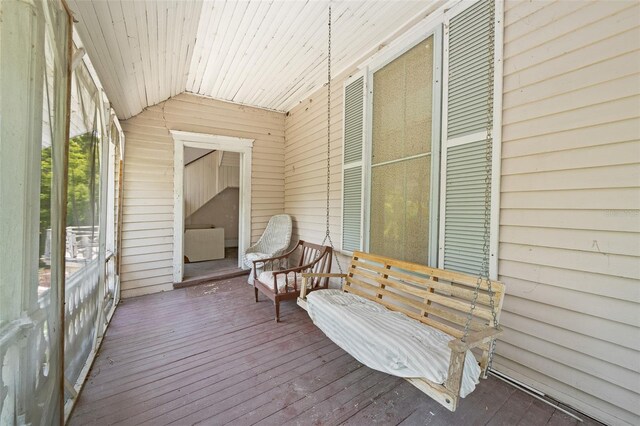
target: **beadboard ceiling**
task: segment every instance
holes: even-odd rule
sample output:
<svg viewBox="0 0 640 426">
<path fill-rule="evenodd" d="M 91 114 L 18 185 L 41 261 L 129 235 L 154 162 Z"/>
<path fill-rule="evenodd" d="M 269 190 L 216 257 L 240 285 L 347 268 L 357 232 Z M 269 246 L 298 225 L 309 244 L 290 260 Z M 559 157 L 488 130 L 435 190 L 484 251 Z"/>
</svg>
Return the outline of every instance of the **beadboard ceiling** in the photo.
<svg viewBox="0 0 640 426">
<path fill-rule="evenodd" d="M 328 1 L 268 0 L 234 1 L 168 0 L 67 0 L 77 22 L 77 31 L 119 118 L 126 119 L 139 113 L 145 108 L 185 91 L 228 101 L 281 111 L 288 111 L 306 96 L 326 82 Z M 440 1 L 334 0 L 332 4 L 332 70 L 333 76 L 374 52 L 397 35 L 402 28 L 423 18 Z"/>
</svg>

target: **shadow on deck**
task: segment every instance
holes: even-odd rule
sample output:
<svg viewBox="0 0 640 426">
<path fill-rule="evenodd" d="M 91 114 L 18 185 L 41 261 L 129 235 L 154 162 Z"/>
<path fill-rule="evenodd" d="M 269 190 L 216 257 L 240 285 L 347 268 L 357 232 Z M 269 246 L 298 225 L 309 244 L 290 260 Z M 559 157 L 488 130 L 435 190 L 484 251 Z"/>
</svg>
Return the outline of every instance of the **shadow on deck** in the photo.
<svg viewBox="0 0 640 426">
<path fill-rule="evenodd" d="M 473 393 L 463 400 L 455 413 L 449 412 L 403 380 L 370 369 L 362 365 L 326 338 L 312 323 L 305 312 L 292 302 L 283 302 L 281 309 L 281 324 L 274 323 L 271 301 L 253 302 L 253 289 L 246 284 L 246 276 L 152 295 L 123 300 L 117 310 L 69 424 L 188 425 L 200 422 L 209 425 L 232 423 L 240 425 L 331 424 L 475 425 L 492 424 L 562 425 L 577 424 L 575 419 L 492 377 L 482 381 Z"/>
</svg>

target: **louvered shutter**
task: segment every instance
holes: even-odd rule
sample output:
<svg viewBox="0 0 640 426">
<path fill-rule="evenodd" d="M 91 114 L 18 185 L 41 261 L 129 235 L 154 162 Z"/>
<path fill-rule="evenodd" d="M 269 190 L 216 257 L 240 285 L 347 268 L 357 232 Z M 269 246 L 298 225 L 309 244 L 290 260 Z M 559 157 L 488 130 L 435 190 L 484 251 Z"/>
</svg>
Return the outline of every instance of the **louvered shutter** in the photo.
<svg viewBox="0 0 640 426">
<path fill-rule="evenodd" d="M 364 115 L 365 78 L 363 74 L 351 79 L 345 86 L 344 93 L 344 140 L 343 174 L 342 249 L 346 251 L 362 250 L 363 184 L 363 159 L 364 137 Z"/>
<path fill-rule="evenodd" d="M 486 130 L 488 89 L 487 82 L 488 75 L 489 45 L 490 9 L 488 1 L 481 0 L 450 20 L 448 36 L 449 46 L 448 71 L 448 107 L 447 138 L 452 139 Z"/>
<path fill-rule="evenodd" d="M 483 247 L 484 224 L 485 172 L 485 141 L 483 140 L 448 148 L 447 161 L 445 215 L 445 239 L 444 262 L 445 269 L 450 269 L 475 275 L 481 271 Z"/>
<path fill-rule="evenodd" d="M 484 215 L 486 151 L 487 98 L 494 85 L 488 86 L 489 71 L 487 63 L 490 59 L 489 38 L 491 11 L 489 2 L 481 0 L 450 19 L 444 40 L 448 53 L 448 80 L 445 86 L 447 127 L 444 140 L 443 159 L 445 179 L 441 231 L 444 235 L 441 261 L 443 268 L 474 274 L 480 274 L 483 256 Z"/>
</svg>

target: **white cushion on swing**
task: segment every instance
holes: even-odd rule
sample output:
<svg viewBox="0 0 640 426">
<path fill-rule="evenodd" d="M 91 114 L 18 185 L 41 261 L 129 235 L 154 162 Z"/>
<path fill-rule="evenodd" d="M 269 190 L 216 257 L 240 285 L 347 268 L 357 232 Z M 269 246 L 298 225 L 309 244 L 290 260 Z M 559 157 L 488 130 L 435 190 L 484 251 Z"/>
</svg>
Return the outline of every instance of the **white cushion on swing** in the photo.
<svg viewBox="0 0 640 426">
<path fill-rule="evenodd" d="M 335 343 L 362 363 L 373 369 L 397 376 L 411 378 L 425 378 L 433 383 L 443 384 L 447 377 L 451 351 L 447 344 L 453 337 L 434 328 L 412 319 L 402 313 L 388 310 L 381 305 L 360 296 L 338 290 L 329 289 L 312 292 L 307 297 L 308 312 L 315 325 L 319 328 Z M 481 370 L 473 354 L 467 350 L 463 374 L 460 396 L 464 397 L 473 391 L 478 383 Z"/>
</svg>

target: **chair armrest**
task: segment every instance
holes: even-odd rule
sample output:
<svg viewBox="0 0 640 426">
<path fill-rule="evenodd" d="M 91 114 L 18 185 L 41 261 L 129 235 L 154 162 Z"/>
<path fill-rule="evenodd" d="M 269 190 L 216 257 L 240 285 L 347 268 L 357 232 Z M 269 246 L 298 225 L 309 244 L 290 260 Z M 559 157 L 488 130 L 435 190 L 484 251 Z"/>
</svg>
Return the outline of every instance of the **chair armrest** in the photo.
<svg viewBox="0 0 640 426">
<path fill-rule="evenodd" d="M 306 270 L 307 271 L 314 267 L 314 265 L 321 259 L 317 259 L 307 264 L 291 268 L 273 271 L 272 271 L 274 279 L 277 283 L 276 275 L 282 274 L 286 275 L 290 273 L 300 273 L 303 279 L 303 283 L 302 288 L 305 289 L 304 293 L 306 294 L 306 278 L 318 276 L 319 277 L 330 276 L 333 274 L 319 274 L 307 272 L 302 272 Z M 297 292 L 297 283 L 294 279 L 294 288 Z M 274 284 L 274 291 L 277 295 L 277 285 Z M 282 257 L 287 257 L 284 255 L 280 257 L 271 258 L 274 259 L 278 259 Z M 337 276 L 345 276 L 347 275 L 341 274 L 334 274 Z M 263 262 L 269 259 L 263 259 Z M 254 266 L 255 268 L 255 263 L 260 261 L 255 261 Z"/>
<path fill-rule="evenodd" d="M 279 260 L 287 258 L 291 256 L 303 242 L 299 240 L 298 244 L 288 252 L 278 256 L 274 256 L 269 258 L 260 259 L 252 262 L 254 263 L 254 268 L 257 267 L 256 263 L 265 263 L 271 261 Z M 280 272 L 300 272 L 305 269 L 309 269 L 320 259 L 316 259 L 310 263 L 293 268 L 277 271 Z"/>
<path fill-rule="evenodd" d="M 318 274 L 310 272 L 302 272 L 305 270 L 309 270 L 314 267 L 314 265 L 322 258 L 318 258 L 307 264 L 287 269 L 276 271 L 273 273 L 287 273 L 294 272 L 301 273 L 302 276 L 307 275 L 307 277 L 312 277 L 319 276 L 317 277 L 328 276 L 332 274 L 322 274 L 318 273 Z M 342 274 L 335 274 L 339 276 Z M 278 259 L 277 257 L 273 259 Z"/>
<path fill-rule="evenodd" d="M 307 290 L 307 279 L 316 277 L 323 278 L 327 277 L 328 278 L 346 278 L 348 274 L 332 273 L 302 273 L 302 287 L 300 290 L 300 294 L 299 298 L 305 301 Z"/>
<path fill-rule="evenodd" d="M 448 345 L 451 350 L 455 352 L 465 352 L 470 349 L 477 347 L 494 339 L 504 331 L 500 328 L 496 329 L 496 328 L 489 327 L 477 332 L 469 333 L 465 342 L 460 339 L 451 340 Z"/>
</svg>

